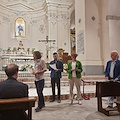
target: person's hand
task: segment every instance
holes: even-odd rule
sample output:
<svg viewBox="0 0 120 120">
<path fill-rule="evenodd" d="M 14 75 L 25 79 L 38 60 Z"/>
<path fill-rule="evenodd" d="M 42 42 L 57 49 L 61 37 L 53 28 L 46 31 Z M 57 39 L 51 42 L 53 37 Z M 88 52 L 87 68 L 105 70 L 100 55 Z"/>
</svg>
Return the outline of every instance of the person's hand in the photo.
<svg viewBox="0 0 120 120">
<path fill-rule="evenodd" d="M 71 71 L 75 71 L 75 69 L 71 69 Z"/>
<path fill-rule="evenodd" d="M 35 75 L 35 72 L 33 70 L 32 74 Z"/>
<path fill-rule="evenodd" d="M 78 71 L 78 68 L 76 68 L 75 71 Z"/>
<path fill-rule="evenodd" d="M 106 77 L 104 78 L 107 80 L 110 78 Z"/>
<path fill-rule="evenodd" d="M 58 69 L 55 69 L 56 72 L 58 72 Z"/>
<path fill-rule="evenodd" d="M 32 74 L 35 75 L 38 73 L 33 71 Z"/>
<path fill-rule="evenodd" d="M 118 81 L 120 79 L 116 78 L 115 77 L 115 81 Z"/>
</svg>

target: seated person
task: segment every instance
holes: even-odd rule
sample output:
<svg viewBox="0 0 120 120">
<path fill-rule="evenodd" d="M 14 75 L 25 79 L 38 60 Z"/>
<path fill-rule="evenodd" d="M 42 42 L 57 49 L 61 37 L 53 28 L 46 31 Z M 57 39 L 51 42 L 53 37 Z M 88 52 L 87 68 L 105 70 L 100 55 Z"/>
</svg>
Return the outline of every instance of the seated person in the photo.
<svg viewBox="0 0 120 120">
<path fill-rule="evenodd" d="M 5 68 L 5 72 L 8 78 L 7 80 L 0 82 L 0 99 L 18 98 L 27 97 L 28 97 L 28 87 L 27 85 L 22 83 L 18 81 L 17 82 L 18 72 L 19 67 L 18 66 L 14 64 L 11 64 L 9 65 Z M 4 111 L 0 112 L 0 120 L 27 120 L 27 115 L 25 111 L 26 110 L 6 110 L 8 111 Z"/>
</svg>

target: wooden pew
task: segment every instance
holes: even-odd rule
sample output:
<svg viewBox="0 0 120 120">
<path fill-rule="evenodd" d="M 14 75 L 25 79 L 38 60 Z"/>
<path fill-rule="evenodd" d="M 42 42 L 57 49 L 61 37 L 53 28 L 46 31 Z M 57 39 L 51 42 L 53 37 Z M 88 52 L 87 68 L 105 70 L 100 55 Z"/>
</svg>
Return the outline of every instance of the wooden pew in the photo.
<svg viewBox="0 0 120 120">
<path fill-rule="evenodd" d="M 97 99 L 98 111 L 103 113 L 108 116 L 109 116 L 109 112 L 111 111 L 118 110 L 116 109 L 107 110 L 102 107 L 102 97 L 115 96 L 120 96 L 120 83 L 109 81 L 111 82 L 97 82 L 96 85 L 96 95 Z"/>
<path fill-rule="evenodd" d="M 32 120 L 32 107 L 36 106 L 35 105 L 35 102 L 37 98 L 33 97 L 30 97 L 26 98 L 21 98 L 7 99 L 0 99 L 0 111 L 10 110 L 19 109 L 23 109 L 28 110 L 28 119 L 31 120 Z"/>
</svg>

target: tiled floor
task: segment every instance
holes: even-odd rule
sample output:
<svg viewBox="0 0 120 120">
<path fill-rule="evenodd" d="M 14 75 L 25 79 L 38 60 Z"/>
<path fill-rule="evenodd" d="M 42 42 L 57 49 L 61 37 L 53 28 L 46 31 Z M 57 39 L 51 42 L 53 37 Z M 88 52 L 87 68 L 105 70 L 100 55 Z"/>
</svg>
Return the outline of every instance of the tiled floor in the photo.
<svg viewBox="0 0 120 120">
<path fill-rule="evenodd" d="M 82 101 L 82 105 L 78 105 L 76 100 L 75 102 L 74 100 L 74 104 L 73 105 L 69 105 L 69 100 L 64 100 L 60 103 L 57 103 L 56 101 L 52 103 L 48 102 L 46 102 L 46 107 L 42 109 L 43 110 L 39 112 L 35 112 L 33 107 L 33 120 L 120 120 L 120 115 L 118 111 L 113 112 L 109 113 L 111 114 L 111 116 L 107 116 L 97 111 L 97 102 L 96 98 L 93 98 L 89 100 L 84 100 Z M 106 97 L 103 101 L 103 104 L 105 108 L 107 105 L 107 99 Z M 37 107 L 37 102 L 36 105 Z"/>
</svg>

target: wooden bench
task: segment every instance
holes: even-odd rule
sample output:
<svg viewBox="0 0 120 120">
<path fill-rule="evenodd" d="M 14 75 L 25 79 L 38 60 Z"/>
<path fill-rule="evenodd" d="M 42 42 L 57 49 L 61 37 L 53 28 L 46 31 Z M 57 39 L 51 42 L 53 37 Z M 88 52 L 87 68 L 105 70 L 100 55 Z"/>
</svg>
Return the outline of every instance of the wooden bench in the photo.
<svg viewBox="0 0 120 120">
<path fill-rule="evenodd" d="M 35 102 L 37 98 L 33 97 L 29 97 L 25 98 L 21 98 L 7 99 L 0 99 L 0 111 L 10 110 L 19 109 L 23 109 L 28 110 L 28 119 L 31 120 L 32 120 L 32 107 L 36 106 L 35 105 Z"/>
<path fill-rule="evenodd" d="M 96 94 L 98 107 L 98 111 L 103 113 L 108 116 L 109 116 L 109 112 L 112 111 L 116 110 L 118 109 L 113 109 L 115 108 L 108 110 L 102 107 L 102 97 L 115 96 L 120 96 L 120 83 L 114 82 L 97 82 L 96 85 Z M 118 106 L 120 111 L 120 105 L 119 107 L 120 104 Z"/>
</svg>

